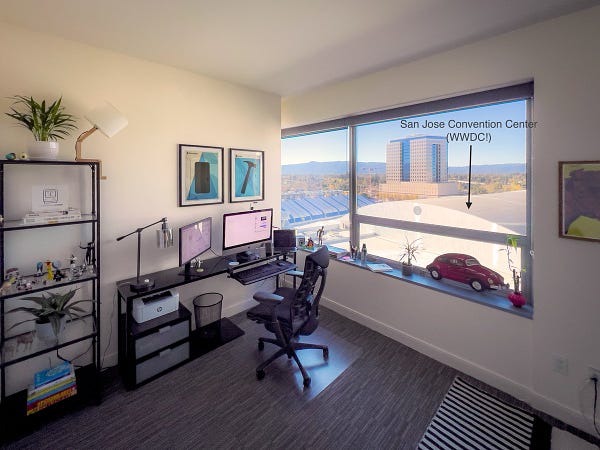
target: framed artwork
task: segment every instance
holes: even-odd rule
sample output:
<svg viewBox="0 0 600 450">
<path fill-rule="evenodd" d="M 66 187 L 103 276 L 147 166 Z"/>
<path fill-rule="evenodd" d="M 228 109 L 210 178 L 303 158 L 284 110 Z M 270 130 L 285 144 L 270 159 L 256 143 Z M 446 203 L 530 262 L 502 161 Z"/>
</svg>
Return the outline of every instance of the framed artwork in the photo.
<svg viewBox="0 0 600 450">
<path fill-rule="evenodd" d="M 179 144 L 178 149 L 178 160 L 179 206 L 190 206 L 223 203 L 223 184 L 224 170 L 223 166 L 224 148 L 219 147 Z"/>
<path fill-rule="evenodd" d="M 559 236 L 561 237 L 594 241 L 600 241 L 600 161 L 568 161 L 559 163 L 559 185 L 560 189 L 559 220 Z"/>
<path fill-rule="evenodd" d="M 264 152 L 257 150 L 247 150 L 230 148 L 229 161 L 230 159 L 230 202 L 240 202 L 264 200 Z"/>
</svg>

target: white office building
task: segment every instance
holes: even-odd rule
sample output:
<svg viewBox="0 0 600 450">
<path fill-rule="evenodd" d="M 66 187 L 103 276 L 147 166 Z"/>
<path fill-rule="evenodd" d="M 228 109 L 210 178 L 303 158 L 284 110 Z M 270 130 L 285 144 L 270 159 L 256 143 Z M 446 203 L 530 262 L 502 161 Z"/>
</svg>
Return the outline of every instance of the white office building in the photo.
<svg viewBox="0 0 600 450">
<path fill-rule="evenodd" d="M 448 149 L 446 139 L 440 136 L 414 136 L 405 138 L 392 140 L 386 145 L 386 183 L 380 186 L 380 193 L 384 196 L 388 195 L 397 196 L 406 195 L 429 196 L 456 195 L 458 191 L 456 183 L 448 183 Z"/>
</svg>

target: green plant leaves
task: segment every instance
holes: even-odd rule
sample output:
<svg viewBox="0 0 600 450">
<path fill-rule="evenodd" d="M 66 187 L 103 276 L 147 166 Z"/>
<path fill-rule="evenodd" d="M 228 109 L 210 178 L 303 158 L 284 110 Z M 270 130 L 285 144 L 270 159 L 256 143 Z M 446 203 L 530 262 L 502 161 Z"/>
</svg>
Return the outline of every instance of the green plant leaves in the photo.
<svg viewBox="0 0 600 450">
<path fill-rule="evenodd" d="M 92 300 L 87 299 L 71 302 L 75 295 L 78 289 L 74 289 L 63 294 L 59 293 L 51 292 L 44 293 L 39 296 L 24 297 L 21 299 L 35 302 L 39 307 L 27 307 L 23 306 L 12 309 L 7 313 L 18 312 L 26 312 L 32 314 L 36 318 L 21 321 L 12 325 L 7 331 L 23 323 L 40 319 L 50 321 L 56 334 L 60 328 L 60 322 L 63 317 L 67 316 L 72 320 L 83 317 L 87 312 L 78 305 L 92 302 Z"/>
<path fill-rule="evenodd" d="M 62 139 L 70 135 L 70 131 L 76 129 L 75 120 L 75 116 L 65 113 L 62 105 L 62 97 L 54 101 L 47 108 L 45 99 L 39 103 L 31 97 L 18 95 L 10 98 L 14 100 L 11 112 L 5 114 L 16 120 L 22 126 L 30 130 L 37 141 L 44 141 Z M 22 106 L 26 112 L 21 112 L 16 109 L 17 106 Z"/>
</svg>

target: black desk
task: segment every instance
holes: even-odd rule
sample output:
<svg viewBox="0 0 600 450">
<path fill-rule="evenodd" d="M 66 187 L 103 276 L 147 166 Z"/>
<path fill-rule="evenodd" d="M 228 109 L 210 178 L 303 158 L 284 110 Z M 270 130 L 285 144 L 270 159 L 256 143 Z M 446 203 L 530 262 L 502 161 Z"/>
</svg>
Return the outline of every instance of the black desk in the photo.
<svg viewBox="0 0 600 450">
<path fill-rule="evenodd" d="M 201 261 L 202 272 L 195 272 L 192 276 L 180 275 L 183 271 L 183 267 L 176 267 L 144 275 L 142 279 L 149 278 L 156 282 L 152 288 L 143 292 L 135 292 L 130 289 L 130 283 L 136 281 L 135 277 L 117 282 L 118 304 L 118 333 L 119 367 L 127 388 L 132 388 L 154 379 L 186 362 L 226 343 L 244 334 L 242 330 L 225 317 L 220 320 L 220 332 L 208 340 L 204 338 L 197 331 L 191 332 L 191 312 L 183 305 L 179 304 L 179 310 L 139 324 L 132 318 L 133 300 L 227 273 L 231 276 L 234 272 L 275 259 L 286 259 L 293 255 L 278 253 L 264 255 L 264 249 L 258 259 L 234 266 L 228 264 L 234 257 L 217 257 Z M 136 357 L 136 345 L 142 339 L 161 342 L 155 351 Z M 140 382 L 136 373 L 143 365 L 154 365 L 156 360 L 158 364 L 152 367 L 156 373 Z M 173 363 L 164 363 L 156 359 L 170 353 Z M 169 333 L 174 333 L 171 339 Z M 295 262 L 295 252 L 293 258 Z"/>
</svg>

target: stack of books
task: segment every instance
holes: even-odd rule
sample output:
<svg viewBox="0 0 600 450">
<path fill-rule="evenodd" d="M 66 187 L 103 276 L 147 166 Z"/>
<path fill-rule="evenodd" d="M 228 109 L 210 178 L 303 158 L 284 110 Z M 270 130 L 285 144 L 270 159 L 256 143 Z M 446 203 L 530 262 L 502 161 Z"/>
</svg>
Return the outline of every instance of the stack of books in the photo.
<svg viewBox="0 0 600 450">
<path fill-rule="evenodd" d="M 64 222 L 74 220 L 80 220 L 82 217 L 80 209 L 68 208 L 67 210 L 55 211 L 44 211 L 27 213 L 23 219 L 23 224 L 37 224 L 42 223 L 46 224 Z"/>
<path fill-rule="evenodd" d="M 29 386 L 27 398 L 27 415 L 33 414 L 45 408 L 77 394 L 76 378 L 72 364 L 64 362 L 59 365 L 39 372 L 35 374 L 33 385 Z"/>
</svg>

